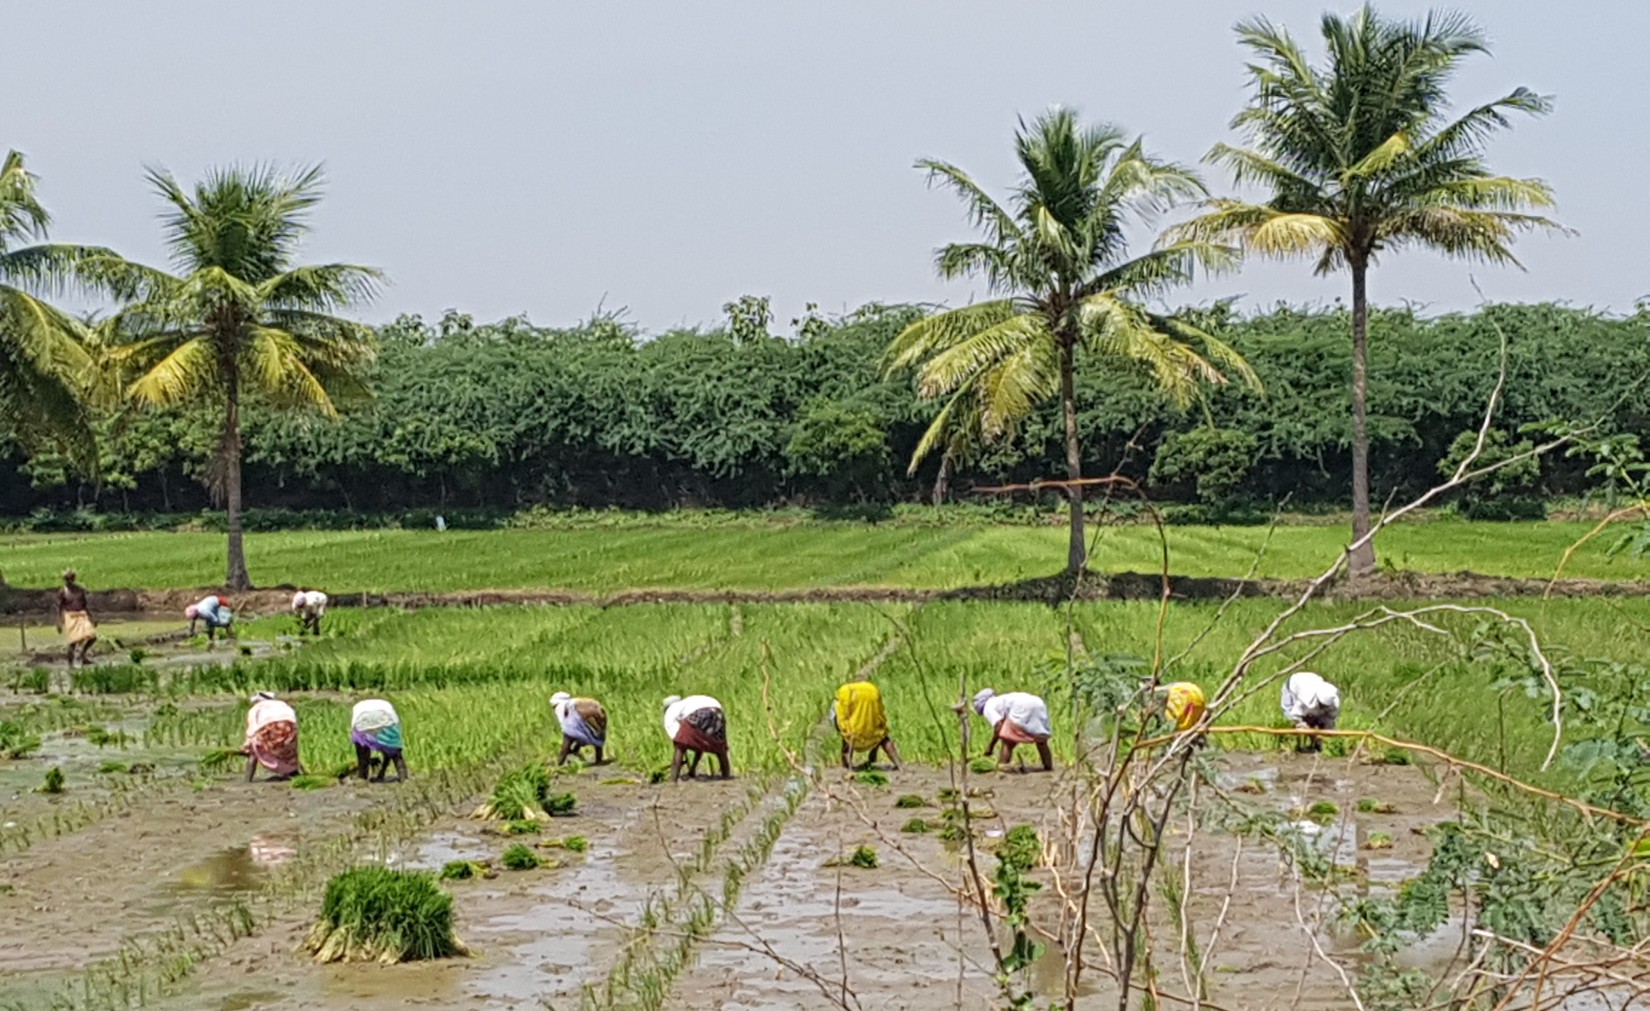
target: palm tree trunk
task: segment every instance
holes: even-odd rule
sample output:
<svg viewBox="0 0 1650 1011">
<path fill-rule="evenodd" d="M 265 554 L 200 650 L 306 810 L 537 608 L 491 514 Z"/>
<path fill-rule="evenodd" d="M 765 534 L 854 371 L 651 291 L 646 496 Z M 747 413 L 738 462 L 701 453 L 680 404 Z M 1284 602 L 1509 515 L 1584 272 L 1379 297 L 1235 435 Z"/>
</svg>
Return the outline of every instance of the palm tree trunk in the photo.
<svg viewBox="0 0 1650 1011">
<path fill-rule="evenodd" d="M 1354 542 L 1367 535 L 1372 525 L 1370 499 L 1369 470 L 1369 441 L 1367 424 L 1368 368 L 1368 350 L 1367 263 L 1355 260 L 1351 264 L 1353 286 L 1352 301 L 1353 327 L 1352 424 L 1352 538 Z M 1350 554 L 1351 576 L 1355 579 L 1366 577 L 1374 572 L 1376 563 L 1373 541 L 1352 550 Z"/>
<path fill-rule="evenodd" d="M 1060 339 L 1061 392 L 1066 460 L 1066 478 L 1070 483 L 1067 488 L 1070 514 L 1067 575 L 1074 577 L 1082 573 L 1086 563 L 1086 542 L 1083 486 L 1077 483 L 1082 477 L 1079 434 L 1076 413 L 1074 382 L 1074 342 L 1067 339 Z"/>
<path fill-rule="evenodd" d="M 942 456 L 938 473 L 932 491 L 932 505 L 936 508 L 940 507 L 948 496 L 950 476 L 952 468 L 952 456 L 950 452 L 946 452 Z"/>
<path fill-rule="evenodd" d="M 224 370 L 227 388 L 225 424 L 223 439 L 225 498 L 228 533 L 228 559 L 225 585 L 229 590 L 238 592 L 250 589 L 252 585 L 245 561 L 242 519 L 241 470 L 241 440 L 239 426 L 239 396 L 237 362 L 228 361 Z"/>
</svg>

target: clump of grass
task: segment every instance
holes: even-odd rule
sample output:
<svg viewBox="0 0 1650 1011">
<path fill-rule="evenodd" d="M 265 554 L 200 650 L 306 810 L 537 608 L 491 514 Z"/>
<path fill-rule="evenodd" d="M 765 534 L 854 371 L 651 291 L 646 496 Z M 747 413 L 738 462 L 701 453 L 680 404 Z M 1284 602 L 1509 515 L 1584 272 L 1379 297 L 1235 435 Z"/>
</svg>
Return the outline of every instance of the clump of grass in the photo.
<svg viewBox="0 0 1650 1011">
<path fill-rule="evenodd" d="M 531 819 L 523 819 L 506 822 L 504 828 L 507 835 L 537 834 L 542 831 L 541 823 Z"/>
<path fill-rule="evenodd" d="M 1012 827 L 997 846 L 996 853 L 999 860 L 1022 871 L 1029 870 L 1039 862 L 1042 854 L 1042 848 L 1036 828 L 1028 823 Z"/>
<path fill-rule="evenodd" d="M 581 853 L 586 851 L 590 845 L 587 838 L 581 835 L 571 835 L 565 837 L 545 840 L 539 844 L 541 848 L 550 848 L 563 849 L 573 852 Z"/>
<path fill-rule="evenodd" d="M 106 760 L 99 765 L 99 774 L 113 774 L 125 772 L 128 768 L 127 763 L 119 760 Z"/>
<path fill-rule="evenodd" d="M 303 946 L 319 962 L 376 961 L 384 964 L 469 955 L 470 949 L 455 935 L 451 897 L 440 889 L 433 874 L 361 866 L 334 876 L 328 884 L 321 914 Z"/>
<path fill-rule="evenodd" d="M 570 793 L 550 793 L 552 777 L 542 764 L 533 764 L 507 774 L 496 784 L 489 800 L 475 811 L 471 817 L 498 819 L 513 822 L 528 820 L 547 821 L 550 817 L 573 815 L 576 810 L 576 797 Z"/>
<path fill-rule="evenodd" d="M 875 848 L 868 845 L 859 845 L 849 857 L 847 861 L 849 865 L 865 869 L 874 869 L 879 866 L 879 857 Z"/>
<path fill-rule="evenodd" d="M 448 862 L 444 865 L 439 875 L 440 880 L 467 880 L 476 877 L 495 876 L 488 861 L 456 860 Z"/>
<path fill-rule="evenodd" d="M 1363 848 L 1374 850 L 1392 849 L 1394 842 L 1390 834 L 1383 832 L 1376 831 L 1368 834 Z"/>
<path fill-rule="evenodd" d="M 1377 764 L 1400 766 L 1408 766 L 1412 764 L 1412 757 L 1408 750 L 1396 747 L 1388 747 L 1385 751 L 1377 760 Z"/>
<path fill-rule="evenodd" d="M 879 787 L 888 785 L 890 781 L 886 773 L 872 768 L 854 773 L 853 779 L 860 784 Z"/>
<path fill-rule="evenodd" d="M 1321 825 L 1326 825 L 1334 821 L 1340 812 L 1339 806 L 1331 801 L 1324 800 L 1315 802 L 1304 810 L 1304 817 Z"/>
<path fill-rule="evenodd" d="M 899 809 L 903 809 L 920 808 L 928 806 L 927 800 L 923 797 L 918 795 L 903 795 L 897 799 L 894 806 Z"/>
<path fill-rule="evenodd" d="M 41 786 L 36 788 L 36 792 L 47 794 L 60 794 L 64 792 L 64 775 L 60 767 L 54 766 L 46 772 Z"/>
<path fill-rule="evenodd" d="M 525 845 L 517 843 L 507 848 L 502 855 L 501 862 L 505 869 L 514 871 L 529 870 L 539 868 L 542 862 L 538 855 L 530 848 Z"/>
<path fill-rule="evenodd" d="M 969 836 L 968 831 L 960 821 L 952 821 L 941 830 L 940 835 L 941 840 L 948 843 L 963 843 Z"/>
<path fill-rule="evenodd" d="M 930 832 L 932 828 L 929 822 L 922 818 L 913 818 L 905 823 L 901 828 L 901 833 L 914 834 L 926 834 Z"/>
<path fill-rule="evenodd" d="M 1362 798 L 1357 801 L 1356 810 L 1360 813 L 1396 814 L 1396 807 L 1389 802 L 1374 798 Z"/>
<path fill-rule="evenodd" d="M 337 781 L 336 777 L 313 774 L 295 775 L 290 781 L 291 788 L 302 790 L 313 790 L 326 788 L 334 785 Z"/>
<path fill-rule="evenodd" d="M 128 743 L 129 737 L 124 731 L 111 731 L 100 725 L 90 725 L 85 730 L 85 735 L 88 742 L 100 748 L 111 746 L 123 747 Z"/>
<path fill-rule="evenodd" d="M 32 734 L 21 724 L 10 721 L 0 722 L 0 756 L 9 759 L 20 759 L 39 748 L 42 740 L 36 735 Z"/>
<path fill-rule="evenodd" d="M 987 757 L 979 757 L 972 760 L 969 764 L 970 771 L 977 774 L 990 774 L 998 770 L 998 764 L 995 759 Z"/>
</svg>

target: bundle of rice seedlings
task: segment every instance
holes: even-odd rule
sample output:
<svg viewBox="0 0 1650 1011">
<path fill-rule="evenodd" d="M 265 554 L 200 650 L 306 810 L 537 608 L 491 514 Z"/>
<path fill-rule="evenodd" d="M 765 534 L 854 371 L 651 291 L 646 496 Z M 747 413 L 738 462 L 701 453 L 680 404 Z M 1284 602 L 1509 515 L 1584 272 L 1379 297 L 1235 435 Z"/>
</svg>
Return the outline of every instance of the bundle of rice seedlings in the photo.
<svg viewBox="0 0 1650 1011">
<path fill-rule="evenodd" d="M 319 962 L 376 961 L 383 964 L 470 955 L 470 949 L 455 935 L 451 897 L 440 889 L 433 874 L 361 866 L 334 876 L 328 884 L 320 917 L 302 947 Z"/>
<path fill-rule="evenodd" d="M 852 778 L 860 784 L 872 786 L 886 786 L 890 781 L 886 773 L 873 769 L 867 769 L 855 773 Z"/>
<path fill-rule="evenodd" d="M 512 822 L 532 821 L 543 822 L 554 816 L 572 815 L 576 809 L 576 799 L 572 793 L 551 794 L 550 789 L 552 777 L 542 765 L 534 764 L 506 774 L 495 786 L 489 800 L 474 811 L 472 817 L 480 819 L 497 819 Z"/>
<path fill-rule="evenodd" d="M 293 789 L 310 790 L 327 788 L 336 784 L 336 778 L 322 775 L 307 774 L 294 776 L 289 782 Z"/>
<path fill-rule="evenodd" d="M 502 856 L 502 865 L 509 870 L 529 870 L 539 868 L 542 862 L 532 849 L 522 844 L 514 844 L 506 849 Z"/>
<path fill-rule="evenodd" d="M 491 877 L 496 875 L 488 861 L 454 860 L 444 865 L 439 875 L 440 880 L 465 880 L 477 877 Z"/>
<path fill-rule="evenodd" d="M 64 790 L 64 775 L 59 767 L 54 766 L 45 773 L 43 784 L 34 791 L 46 794 L 61 794 Z"/>
<path fill-rule="evenodd" d="M 927 800 L 921 795 L 904 795 L 898 798 L 895 803 L 896 808 L 904 809 L 921 808 L 927 806 Z"/>
<path fill-rule="evenodd" d="M 209 751 L 200 758 L 198 763 L 201 772 L 209 774 L 223 772 L 243 761 L 247 757 L 240 750 L 223 748 Z"/>
</svg>

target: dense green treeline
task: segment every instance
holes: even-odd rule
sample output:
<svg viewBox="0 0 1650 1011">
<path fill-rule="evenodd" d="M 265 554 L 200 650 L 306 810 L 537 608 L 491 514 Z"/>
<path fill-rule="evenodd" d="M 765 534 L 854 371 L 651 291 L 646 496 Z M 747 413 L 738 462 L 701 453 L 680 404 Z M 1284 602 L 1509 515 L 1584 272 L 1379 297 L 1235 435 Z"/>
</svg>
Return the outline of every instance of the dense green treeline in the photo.
<svg viewBox="0 0 1650 1011">
<path fill-rule="evenodd" d="M 374 399 L 345 409 L 341 422 L 250 404 L 245 412 L 246 480 L 260 506 L 369 511 L 477 507 L 511 510 L 536 504 L 660 508 L 681 505 L 756 507 L 787 501 L 842 505 L 927 498 L 939 474 L 937 458 L 909 477 L 904 467 L 936 405 L 918 402 L 908 376 L 883 376 L 881 359 L 890 340 L 920 308 L 869 306 L 839 319 L 808 318 L 789 336 L 768 335 L 764 313 L 736 314 L 727 327 L 645 336 L 609 317 L 565 329 L 538 328 L 516 318 L 485 326 L 454 313 L 433 325 L 408 317 L 379 330 L 380 356 L 369 377 Z M 1234 513 L 1288 499 L 1297 508 L 1341 506 L 1350 468 L 1345 312 L 1293 308 L 1242 316 L 1223 305 L 1190 314 L 1242 351 L 1266 385 L 1264 395 L 1227 385 L 1185 412 L 1172 409 L 1143 376 L 1112 368 L 1078 373 L 1086 473 L 1123 472 L 1149 482 L 1153 496 Z M 1603 416 L 1607 431 L 1650 432 L 1650 310 L 1623 319 L 1556 305 L 1498 305 L 1473 313 L 1428 317 L 1408 309 L 1372 314 L 1370 418 L 1373 484 L 1380 498 L 1425 487 L 1460 433 L 1476 426 L 1496 376 L 1501 332 L 1510 345 L 1507 391 L 1497 424 L 1516 443 L 1522 425 L 1552 419 L 1580 422 Z M 96 481 L 53 452 L 29 457 L 14 447 L 0 466 L 0 509 L 11 515 L 83 506 L 109 511 L 190 511 L 204 507 L 218 420 L 207 412 L 127 408 L 99 418 L 100 472 Z M 988 448 L 947 480 L 950 495 L 967 496 L 970 486 L 1054 475 L 1062 464 L 1059 418 L 1053 403 L 1028 419 L 1014 438 Z M 1587 490 L 1586 461 L 1554 457 L 1517 494 L 1570 495 Z"/>
</svg>

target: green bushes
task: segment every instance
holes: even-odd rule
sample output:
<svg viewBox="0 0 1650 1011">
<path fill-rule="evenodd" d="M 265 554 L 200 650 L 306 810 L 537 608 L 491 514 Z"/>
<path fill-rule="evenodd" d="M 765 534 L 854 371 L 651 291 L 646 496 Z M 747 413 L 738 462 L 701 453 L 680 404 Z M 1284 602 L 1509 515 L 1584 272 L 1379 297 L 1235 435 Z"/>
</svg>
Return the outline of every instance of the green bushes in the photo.
<svg viewBox="0 0 1650 1011">
<path fill-rule="evenodd" d="M 320 918 L 307 938 L 305 948 L 319 962 L 376 961 L 384 964 L 470 955 L 470 951 L 455 934 L 451 897 L 438 887 L 433 874 L 361 866 L 333 877 L 327 886 Z"/>
</svg>

